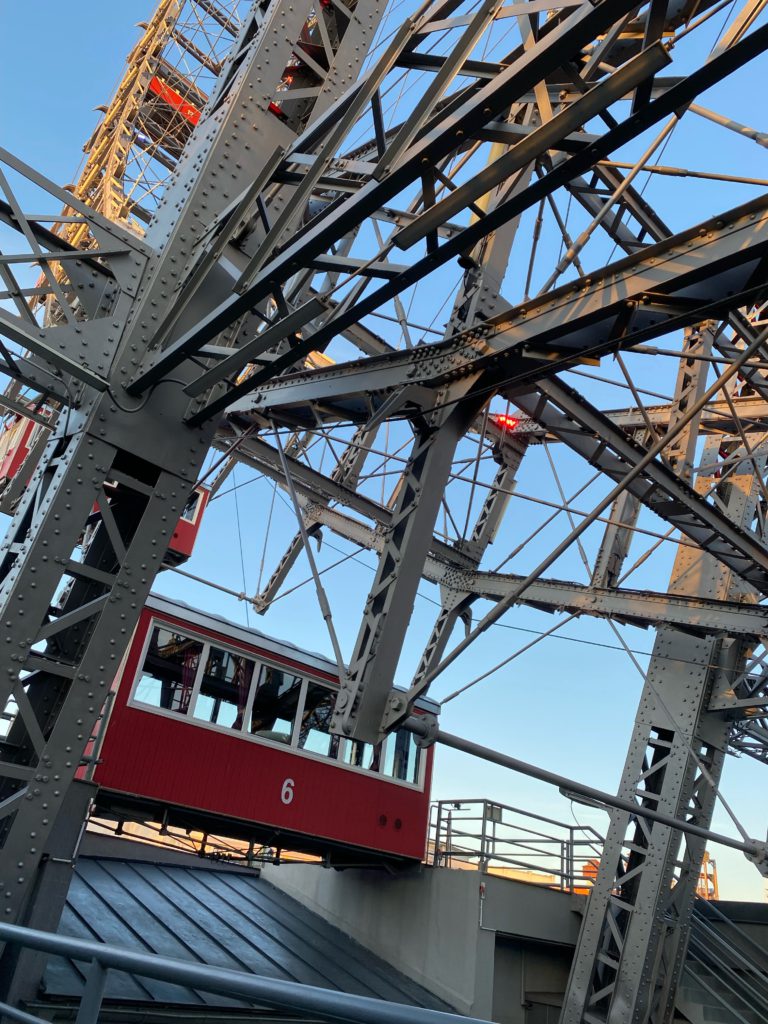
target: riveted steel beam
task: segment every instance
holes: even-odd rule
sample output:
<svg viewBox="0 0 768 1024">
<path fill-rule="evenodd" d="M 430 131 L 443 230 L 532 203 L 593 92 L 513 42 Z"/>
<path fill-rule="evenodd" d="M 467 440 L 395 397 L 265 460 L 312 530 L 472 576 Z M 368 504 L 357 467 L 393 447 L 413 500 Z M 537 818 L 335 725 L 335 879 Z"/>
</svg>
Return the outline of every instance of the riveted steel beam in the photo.
<svg viewBox="0 0 768 1024">
<path fill-rule="evenodd" d="M 412 181 L 420 179 L 425 160 L 435 164 L 455 147 L 455 139 L 476 130 L 505 110 L 520 92 L 532 86 L 573 55 L 623 10 L 632 8 L 629 0 L 613 0 L 612 4 L 600 3 L 594 7 L 582 6 L 554 25 L 538 46 L 522 54 L 493 82 L 471 97 L 455 111 L 450 108 L 450 131 L 440 123 L 409 148 L 401 161 L 379 182 L 371 180 L 330 217 L 325 218 L 302 234 L 300 240 L 289 243 L 280 254 L 261 269 L 253 282 L 240 293 L 224 300 L 195 334 L 186 336 L 179 347 L 172 346 L 156 360 L 149 376 L 140 373 L 130 384 L 131 393 L 140 394 L 152 381 L 178 364 L 190 350 L 201 347 L 269 295 L 275 283 L 286 280 L 296 268 L 307 265 L 377 209 L 387 204 Z M 394 294 L 401 290 L 401 285 L 393 283 Z M 407 271 L 396 278 L 397 283 L 411 272 Z M 221 407 L 217 398 L 216 409 Z"/>
<path fill-rule="evenodd" d="M 732 305 L 744 305 L 766 290 L 760 263 L 768 252 L 768 199 L 760 198 L 705 222 L 532 301 L 523 303 L 443 342 L 378 357 L 336 365 L 325 370 L 289 374 L 270 383 L 262 383 L 258 394 L 232 404 L 231 413 L 255 411 L 263 415 L 284 408 L 298 409 L 313 402 L 330 403 L 353 418 L 361 415 L 360 395 L 387 393 L 408 383 L 434 387 L 453 377 L 486 369 L 494 382 L 511 387 L 540 379 L 581 361 L 633 346 L 674 329 L 700 322 Z"/>
<path fill-rule="evenodd" d="M 677 980 L 683 962 L 687 930 L 705 842 L 622 811 L 614 812 L 586 913 L 563 1007 L 562 1024 L 575 1024 L 595 1020 L 623 1022 L 630 1007 L 637 1018 L 661 1022 L 671 1019 Z M 721 673 L 730 676 L 744 660 L 751 646 L 748 638 L 705 637 L 698 640 L 667 627 L 658 632 L 618 796 L 707 828 L 712 816 L 731 725 L 723 712 L 710 710 L 709 697 Z M 672 592 L 696 591 L 700 597 L 728 598 L 733 586 L 731 573 L 710 555 L 680 547 L 669 586 Z M 735 523 L 751 524 L 757 493 L 753 476 L 745 475 L 723 486 L 723 498 Z M 701 476 L 696 484 L 701 491 L 717 482 Z"/>
<path fill-rule="evenodd" d="M 626 489 L 648 507 L 762 592 L 768 590 L 768 548 L 755 533 L 736 524 L 715 505 L 707 502 L 663 461 L 653 459 Z M 573 389 L 554 378 L 540 382 L 537 392 L 515 397 L 518 405 L 530 416 L 614 480 L 618 481 L 643 458 L 648 450 L 619 429 Z"/>
<path fill-rule="evenodd" d="M 45 341 L 71 359 L 61 369 L 79 381 L 82 338 L 100 340 L 85 368 L 95 377 L 73 416 L 62 416 L 17 510 L 0 552 L 0 597 L 9 654 L 0 677 L 0 707 L 15 699 L 18 709 L 7 743 L 0 745 L 0 901 L 6 920 L 23 920 L 45 844 L 164 555 L 173 529 L 199 474 L 214 435 L 214 424 L 197 431 L 182 422 L 189 400 L 178 383 L 164 381 L 139 403 L 118 396 L 123 384 L 153 344 L 155 327 L 168 313 L 188 264 L 194 265 L 208 229 L 246 187 L 274 149 L 261 144 L 270 134 L 290 143 L 295 133 L 267 109 L 312 8 L 307 2 L 271 4 L 267 18 L 256 4 L 231 72 L 218 79 L 218 108 L 199 122 L 144 241 L 130 238 L 79 202 L 73 203 L 96 241 L 112 232 L 128 255 L 110 262 L 115 284 L 107 309 L 81 326 L 79 320 L 45 328 Z M 360 67 L 375 32 L 380 10 L 376 1 L 358 4 L 350 36 L 339 32 L 337 56 L 345 68 L 330 66 L 323 104 L 342 92 L 344 74 Z M 243 149 L 240 159 L 229 164 L 225 183 L 220 164 L 234 147 Z M 197 297 L 183 315 L 200 316 L 210 296 Z M 17 227 L 34 250 L 39 244 L 17 217 Z M 265 73 L 267 52 L 274 61 Z"/>
<path fill-rule="evenodd" d="M 715 600 L 682 593 L 665 593 L 608 586 L 586 585 L 563 580 L 540 578 L 530 584 L 519 600 L 521 604 L 552 613 L 563 611 L 577 615 L 593 616 L 643 628 L 668 624 L 696 636 L 723 635 L 756 638 L 768 633 L 768 611 L 761 605 L 733 600 Z M 485 571 L 470 565 L 465 554 L 434 538 L 423 568 L 423 577 L 454 596 L 456 605 L 467 598 L 500 601 L 524 580 L 520 574 Z M 323 527 L 365 549 L 382 552 L 386 533 L 381 525 L 369 526 L 335 508 L 329 508 L 319 496 L 314 499 L 305 492 L 304 517 L 309 527 Z"/>
</svg>

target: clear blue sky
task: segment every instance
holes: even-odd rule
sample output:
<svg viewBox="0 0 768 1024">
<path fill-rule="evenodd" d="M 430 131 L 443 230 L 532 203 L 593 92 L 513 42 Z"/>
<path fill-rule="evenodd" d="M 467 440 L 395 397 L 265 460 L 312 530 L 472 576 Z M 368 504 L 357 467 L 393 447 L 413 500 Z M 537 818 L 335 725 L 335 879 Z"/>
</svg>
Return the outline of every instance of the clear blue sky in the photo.
<svg viewBox="0 0 768 1024">
<path fill-rule="evenodd" d="M 642 680 L 606 623 L 586 619 L 566 625 L 562 637 L 545 641 L 444 710 L 441 724 L 450 730 L 596 786 L 614 791 L 619 780 Z M 108 101 L 120 77 L 125 57 L 139 36 L 135 23 L 147 19 L 155 7 L 151 0 L 133 0 L 119 4 L 82 0 L 72 4 L 49 0 L 25 5 L 4 0 L 0 7 L 0 143 L 61 184 L 75 180 L 85 142 L 99 119 L 93 108 Z M 216 501 L 206 516 L 200 544 L 188 569 L 234 589 L 253 593 L 272 570 L 294 525 L 283 495 L 278 492 L 268 530 L 273 488 L 239 469 L 230 481 L 245 486 Z M 434 792 L 437 797 L 487 797 L 571 821 L 571 805 L 553 789 L 446 750 L 438 750 Z M 734 153 L 741 154 L 739 174 L 768 177 L 768 163 L 755 148 L 696 121 L 691 130 L 677 134 L 664 155 L 663 163 L 733 170 Z M 438 699 L 521 646 L 556 621 L 544 613 L 518 609 L 475 650 L 446 672 L 433 691 Z M 275 605 L 263 619 L 250 614 L 251 623 L 270 633 L 330 654 L 326 632 L 310 587 L 303 585 Z M 372 576 L 372 557 L 365 554 L 324 576 L 345 655 L 352 651 L 363 601 Z M 679 228 L 718 210 L 748 199 L 754 193 L 737 186 L 715 190 L 675 179 L 657 194 L 673 227 Z M 755 762 L 728 760 L 724 790 L 751 835 L 764 838 L 766 822 L 763 773 Z M 246 606 L 167 572 L 157 583 L 158 590 L 245 622 Z M 723 897 L 762 898 L 763 884 L 757 873 L 739 854 L 716 849 Z M 717 95 L 718 109 L 765 129 L 762 100 L 748 90 L 749 77 L 744 74 Z M 400 682 L 404 684 L 435 613 L 436 588 L 423 584 L 404 652 Z M 542 449 L 527 458 L 519 490 L 558 500 Z M 514 524 L 518 537 L 534 529 L 547 511 L 521 501 L 514 504 Z M 626 628 L 621 633 L 643 666 L 653 643 L 653 633 Z M 664 590 L 672 553 L 668 550 L 638 582 Z M 319 557 L 325 566 L 350 549 L 328 533 Z M 605 828 L 604 815 L 576 806 L 577 819 Z M 574 488 L 589 475 L 577 465 L 564 471 L 566 483 Z M 529 547 L 531 564 L 553 541 L 547 532 Z M 309 574 L 303 558 L 294 570 L 288 587 L 301 583 Z M 734 831 L 720 808 L 713 825 L 724 832 Z M 584 571 L 575 553 L 572 562 L 573 579 L 584 580 Z M 503 536 L 497 546 L 499 558 L 504 555 Z"/>
</svg>

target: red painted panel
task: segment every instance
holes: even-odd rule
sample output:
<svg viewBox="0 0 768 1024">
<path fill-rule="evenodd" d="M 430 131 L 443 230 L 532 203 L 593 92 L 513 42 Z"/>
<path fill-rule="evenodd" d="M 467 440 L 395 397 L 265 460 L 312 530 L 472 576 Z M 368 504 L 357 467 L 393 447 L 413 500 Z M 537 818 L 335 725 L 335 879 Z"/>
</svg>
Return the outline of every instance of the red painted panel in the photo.
<svg viewBox="0 0 768 1024">
<path fill-rule="evenodd" d="M 197 489 L 199 497 L 193 520 L 180 517 L 172 535 L 167 555 L 167 560 L 177 563 L 185 561 L 191 556 L 201 526 L 202 518 L 210 496 L 210 488 L 200 485 Z"/>
<path fill-rule="evenodd" d="M 20 469 L 30 450 L 30 441 L 36 425 L 33 420 L 17 416 L 13 423 L 3 432 L 0 448 L 2 452 L 2 461 L 0 461 L 0 479 L 12 479 Z"/>
<path fill-rule="evenodd" d="M 204 726 L 189 720 L 126 705 L 152 614 L 144 610 L 107 729 L 95 780 L 106 789 L 275 827 L 336 842 L 418 859 L 424 855 L 432 751 L 427 752 L 424 791 L 331 762 Z"/>
<path fill-rule="evenodd" d="M 168 85 L 156 76 L 151 79 L 149 87 L 151 91 L 157 95 L 166 103 L 174 109 L 180 112 L 182 116 L 193 124 L 198 124 L 200 117 L 200 111 L 192 104 L 184 100 L 182 96 Z"/>
</svg>

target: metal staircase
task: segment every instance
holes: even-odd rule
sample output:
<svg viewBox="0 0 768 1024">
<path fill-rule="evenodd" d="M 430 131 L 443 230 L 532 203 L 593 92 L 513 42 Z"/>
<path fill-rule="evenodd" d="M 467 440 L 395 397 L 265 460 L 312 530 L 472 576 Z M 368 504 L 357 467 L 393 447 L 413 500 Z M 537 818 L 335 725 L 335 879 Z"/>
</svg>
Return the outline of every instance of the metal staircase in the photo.
<svg viewBox="0 0 768 1024">
<path fill-rule="evenodd" d="M 692 1024 L 768 1024 L 768 952 L 723 914 L 714 904 L 698 901 L 694 909 L 687 958 L 676 1002 L 677 1013 Z"/>
</svg>

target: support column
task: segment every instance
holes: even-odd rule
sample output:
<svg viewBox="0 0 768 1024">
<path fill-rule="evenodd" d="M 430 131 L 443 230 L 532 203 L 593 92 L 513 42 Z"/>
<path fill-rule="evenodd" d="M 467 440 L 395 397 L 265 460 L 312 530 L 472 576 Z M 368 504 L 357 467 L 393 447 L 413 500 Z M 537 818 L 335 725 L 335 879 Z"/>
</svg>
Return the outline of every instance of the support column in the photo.
<svg viewBox="0 0 768 1024">
<path fill-rule="evenodd" d="M 667 1024 L 671 1017 L 704 843 L 656 823 L 622 812 L 613 813 L 597 879 L 590 895 L 566 995 L 560 1024 Z M 618 795 L 705 827 L 710 825 L 731 725 L 726 713 L 709 711 L 710 696 L 721 672 L 741 671 L 750 650 L 744 638 L 694 637 L 674 629 L 661 629 L 657 635 Z M 705 553 L 683 546 L 679 547 L 669 591 L 725 600 L 742 591 L 742 585 L 723 565 Z M 755 510 L 757 487 L 751 471 L 719 485 L 719 496 L 734 521 L 750 527 Z M 717 483 L 714 477 L 700 477 L 696 486 L 701 494 Z M 719 442 L 713 438 L 707 445 L 715 453 Z"/>
<path fill-rule="evenodd" d="M 389 709 L 398 716 L 407 710 L 402 697 L 391 693 L 392 685 L 426 557 L 432 542 L 436 519 L 450 474 L 455 450 L 485 398 L 473 399 L 469 393 L 472 379 L 442 389 L 434 394 L 435 412 L 426 411 L 415 423 L 415 437 L 408 464 L 402 478 L 397 502 L 380 557 L 375 579 L 367 600 L 347 679 L 342 681 L 331 728 L 367 742 L 379 742 L 385 713 Z"/>
<path fill-rule="evenodd" d="M 77 781 L 69 787 L 63 807 L 46 847 L 30 905 L 31 911 L 21 923 L 30 928 L 53 933 L 58 929 L 73 875 L 75 862 L 91 802 L 98 788 L 95 784 Z M 40 993 L 40 987 L 49 956 L 34 949 L 14 949 L 12 954 L 14 965 L 0 977 L 0 998 L 11 1005 L 18 1005 L 37 998 Z"/>
<path fill-rule="evenodd" d="M 174 431 L 167 422 L 144 418 L 142 431 L 107 398 L 99 401 L 91 414 L 90 429 L 54 441 L 9 530 L 0 555 L 0 567 L 4 580 L 0 596 L 6 648 L 5 672 L 0 679 L 0 701 L 17 705 L 17 715 L 0 750 L 0 904 L 4 920 L 21 921 L 34 886 L 37 866 L 119 664 L 208 447 L 209 438 L 178 425 Z M 117 442 L 133 425 L 133 444 L 130 450 Z M 94 435 L 101 424 L 113 443 Z M 156 444 L 160 431 L 165 431 L 165 451 Z M 165 467 L 163 456 L 176 466 L 178 473 Z"/>
<path fill-rule="evenodd" d="M 307 0 L 300 3 L 270 3 L 265 21 L 255 4 L 237 53 L 217 83 L 216 92 L 177 167 L 142 248 L 149 265 L 129 255 L 115 258 L 107 313 L 71 330 L 69 325 L 48 329 L 51 353 L 74 353 L 75 359 L 61 359 L 63 370 L 93 388 L 73 397 L 26 492 L 0 551 L 0 602 L 5 656 L 0 675 L 0 708 L 18 709 L 7 738 L 0 744 L 0 920 L 22 922 L 34 890 L 41 857 L 171 537 L 213 439 L 215 423 L 193 429 L 185 424 L 190 402 L 182 390 L 189 367 L 179 367 L 172 380 L 158 380 L 139 402 L 128 397 L 122 385 L 148 361 L 164 324 L 179 330 L 205 316 L 232 278 L 217 265 L 206 265 L 210 287 L 195 288 L 189 302 L 179 302 L 180 284 L 206 248 L 206 233 L 258 176 L 276 146 L 292 141 L 296 134 L 268 111 L 312 6 Z M 344 19 L 348 28 L 334 52 L 321 104 L 338 97 L 363 62 L 380 14 L 377 0 L 365 1 Z M 100 239 L 106 227 L 83 216 Z M 94 349 L 86 361 L 80 334 Z"/>
</svg>

